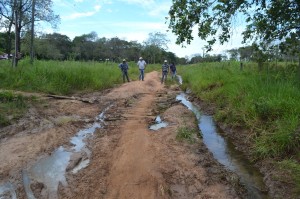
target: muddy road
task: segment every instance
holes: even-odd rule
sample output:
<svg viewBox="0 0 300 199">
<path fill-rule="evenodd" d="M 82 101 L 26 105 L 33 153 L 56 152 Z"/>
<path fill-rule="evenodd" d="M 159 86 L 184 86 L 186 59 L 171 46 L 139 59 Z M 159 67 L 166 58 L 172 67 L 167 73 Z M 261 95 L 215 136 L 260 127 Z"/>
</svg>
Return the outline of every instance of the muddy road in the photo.
<svg viewBox="0 0 300 199">
<path fill-rule="evenodd" d="M 160 84 L 159 73 L 154 72 L 146 74 L 145 81 L 133 81 L 110 90 L 86 94 L 73 99 L 56 99 L 36 94 L 38 98 L 36 103 L 20 121 L 13 125 L 0 129 L 0 199 L 13 198 L 70 198 L 74 199 L 91 198 L 128 198 L 132 199 L 151 198 L 155 199 L 162 198 L 221 198 L 243 198 L 244 191 L 239 184 L 238 177 L 227 170 L 215 160 L 204 144 L 202 139 L 196 133 L 192 138 L 194 142 L 181 141 L 176 138 L 179 129 L 198 129 L 195 115 L 183 105 L 176 101 L 176 96 L 181 92 L 179 87 L 175 85 L 168 87 Z M 157 115 L 166 123 L 166 127 L 150 131 L 149 126 L 153 124 Z M 84 103 L 80 99 L 89 99 L 92 103 Z"/>
</svg>

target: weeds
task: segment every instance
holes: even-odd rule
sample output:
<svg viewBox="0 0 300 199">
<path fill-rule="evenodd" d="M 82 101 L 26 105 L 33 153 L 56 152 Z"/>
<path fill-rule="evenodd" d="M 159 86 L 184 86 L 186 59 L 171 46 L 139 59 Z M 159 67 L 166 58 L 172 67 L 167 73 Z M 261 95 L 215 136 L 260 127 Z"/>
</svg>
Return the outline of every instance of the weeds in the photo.
<svg viewBox="0 0 300 199">
<path fill-rule="evenodd" d="M 176 139 L 180 141 L 186 140 L 187 141 L 190 143 L 195 143 L 196 139 L 195 138 L 196 134 L 196 130 L 192 128 L 185 126 L 181 127 L 177 130 L 177 132 Z"/>
<path fill-rule="evenodd" d="M 294 190 L 291 190 L 291 194 L 292 194 L 295 196 L 299 196 L 300 192 L 300 167 L 299 163 L 293 160 L 285 160 L 283 161 L 278 163 L 279 167 L 284 173 L 288 173 L 290 175 L 286 175 L 282 176 L 280 180 L 284 180 L 288 182 L 287 183 L 295 182 L 296 185 Z M 289 179 L 290 176 L 293 179 Z"/>
<path fill-rule="evenodd" d="M 294 136 L 296 131 L 300 125 L 300 89 L 296 77 L 295 70 L 290 70 L 292 67 L 288 65 L 277 70 L 270 68 L 266 71 L 257 72 L 251 64 L 247 64 L 247 67 L 241 72 L 237 63 L 232 63 L 223 67 L 215 63 L 205 64 L 179 67 L 179 72 L 182 76 L 184 83 L 183 88 L 189 88 L 200 98 L 208 102 L 215 104 L 217 110 L 215 118 L 219 121 L 226 123 L 234 127 L 241 127 L 248 128 L 250 134 L 246 137 L 252 143 L 253 153 L 257 158 L 274 157 L 283 157 L 290 153 L 295 151 L 300 145 L 300 140 L 299 136 Z M 289 75 L 287 75 L 285 69 L 289 71 Z"/>
<path fill-rule="evenodd" d="M 1 92 L 0 93 L 0 111 L 1 109 L 0 116 L 0 127 L 3 127 L 11 124 L 12 121 L 17 119 L 21 117 L 23 115 L 27 108 L 27 104 L 25 99 L 23 96 L 19 95 L 15 95 L 11 92 L 3 91 Z"/>
</svg>

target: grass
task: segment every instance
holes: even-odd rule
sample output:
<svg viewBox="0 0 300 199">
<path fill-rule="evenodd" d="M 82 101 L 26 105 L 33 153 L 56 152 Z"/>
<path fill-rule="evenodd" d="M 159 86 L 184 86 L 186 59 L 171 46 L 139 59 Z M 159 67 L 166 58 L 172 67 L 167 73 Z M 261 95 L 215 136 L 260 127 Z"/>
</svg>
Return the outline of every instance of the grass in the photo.
<svg viewBox="0 0 300 199">
<path fill-rule="evenodd" d="M 28 58 L 25 58 L 20 61 L 17 68 L 12 68 L 10 60 L 1 60 L 0 73 L 0 89 L 7 90 L 13 90 L 29 92 L 36 92 L 63 95 L 69 95 L 80 92 L 88 92 L 97 91 L 113 87 L 123 82 L 121 70 L 118 67 L 119 63 L 82 62 L 72 61 L 43 61 L 35 60 L 33 65 L 31 65 Z M 15 95 L 11 92 L 1 92 L 0 101 L 0 126 L 7 126 L 13 121 L 21 117 L 25 112 L 28 102 L 20 95 Z M 139 75 L 139 71 L 135 62 L 129 62 L 129 78 L 132 80 L 137 80 Z M 158 69 L 161 65 L 148 65 L 145 72 L 149 72 Z"/>
<path fill-rule="evenodd" d="M 0 111 L 1 109 L 0 116 L 0 127 L 3 127 L 11 124 L 11 122 L 18 119 L 24 114 L 27 109 L 27 103 L 26 101 L 27 99 L 20 95 L 16 95 L 11 92 L 5 91 L 1 91 L 0 94 Z"/>
<path fill-rule="evenodd" d="M 300 141 L 297 130 L 300 125 L 299 119 L 300 117 L 300 88 L 295 77 L 296 73 L 286 76 L 280 71 L 257 72 L 252 66 L 246 70 L 240 71 L 237 63 L 233 63 L 224 67 L 220 64 L 206 64 L 189 66 L 180 68 L 184 83 L 183 87 L 190 89 L 200 98 L 208 102 L 213 102 L 216 106 L 216 120 L 227 123 L 235 127 L 244 127 L 249 129 L 249 133 L 248 137 L 253 143 L 253 152 L 258 158 L 271 157 L 283 157 L 291 152 L 296 151 L 300 145 Z"/>
<path fill-rule="evenodd" d="M 278 165 L 282 172 L 283 172 L 283 176 L 278 180 L 285 181 L 285 183 L 292 184 L 295 182 L 296 186 L 292 191 L 291 189 L 291 195 L 293 194 L 295 197 L 300 195 L 300 170 L 299 163 L 294 160 L 286 160 L 279 162 Z M 287 173 L 288 173 L 288 175 L 284 175 Z"/>
<path fill-rule="evenodd" d="M 291 169 L 295 174 L 291 173 L 296 189 L 300 191 L 300 177 L 299 173 L 300 169 L 299 159 L 300 135 L 300 86 L 297 77 L 296 65 L 280 65 L 275 68 L 271 66 L 262 71 L 258 71 L 254 63 L 247 63 L 243 71 L 240 70 L 238 63 L 203 63 L 196 65 L 178 67 L 179 72 L 182 76 L 184 83 L 182 87 L 191 89 L 198 97 L 210 104 L 214 104 L 216 112 L 214 116 L 217 121 L 228 124 L 229 126 L 247 129 L 248 134 L 243 138 L 248 140 L 251 144 L 250 150 L 253 159 L 259 159 L 272 158 L 275 162 L 280 161 L 281 165 L 285 165 L 287 170 Z"/>
<path fill-rule="evenodd" d="M 35 61 L 33 67 L 29 63 L 29 59 L 25 59 L 20 61 L 17 68 L 12 68 L 10 62 L 6 61 L 0 61 L 4 64 L 0 68 L 0 88 L 4 89 L 19 90 L 25 91 L 67 95 L 79 92 L 87 92 L 106 89 L 112 87 L 117 84 L 121 84 L 123 80 L 122 75 L 117 63 L 107 63 L 109 64 L 94 62 L 59 61 Z M 136 63 L 130 61 L 129 78 L 137 81 L 139 73 Z M 150 66 L 147 67 L 146 72 L 157 69 L 157 66 Z"/>
<path fill-rule="evenodd" d="M 183 127 L 178 128 L 176 138 L 177 140 L 182 141 L 184 140 L 189 142 L 190 143 L 195 143 L 195 140 L 196 130 L 192 128 L 185 126 L 181 126 Z"/>
</svg>

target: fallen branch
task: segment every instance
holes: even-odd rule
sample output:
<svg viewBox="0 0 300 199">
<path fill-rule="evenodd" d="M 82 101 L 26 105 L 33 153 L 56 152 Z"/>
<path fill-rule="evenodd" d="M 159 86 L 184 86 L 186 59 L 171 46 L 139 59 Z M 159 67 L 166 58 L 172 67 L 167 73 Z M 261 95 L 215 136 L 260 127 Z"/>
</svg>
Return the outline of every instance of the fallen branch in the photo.
<svg viewBox="0 0 300 199">
<path fill-rule="evenodd" d="M 84 98 L 76 97 L 72 96 L 72 97 L 65 96 L 53 95 L 47 95 L 47 97 L 51 97 L 57 99 L 63 99 L 74 100 L 81 101 L 85 103 L 89 103 L 93 104 L 94 103 L 98 101 L 95 99 Z"/>
</svg>

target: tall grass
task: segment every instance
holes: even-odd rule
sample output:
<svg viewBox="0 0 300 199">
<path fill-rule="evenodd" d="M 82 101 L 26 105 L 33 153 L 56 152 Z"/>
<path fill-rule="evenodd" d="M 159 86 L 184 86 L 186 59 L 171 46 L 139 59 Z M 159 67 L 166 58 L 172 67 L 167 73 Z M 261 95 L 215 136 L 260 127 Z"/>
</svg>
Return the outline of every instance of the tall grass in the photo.
<svg viewBox="0 0 300 199">
<path fill-rule="evenodd" d="M 297 153 L 300 142 L 299 130 L 300 124 L 300 88 L 296 78 L 296 72 L 291 71 L 289 75 L 285 74 L 289 69 L 288 67 L 283 70 L 278 69 L 274 70 L 269 68 L 268 70 L 259 72 L 255 70 L 253 64 L 248 64 L 248 67 L 241 72 L 238 63 L 226 64 L 222 63 L 216 64 L 203 64 L 184 67 L 180 67 L 179 70 L 182 75 L 184 82 L 184 87 L 189 87 L 194 93 L 207 102 L 214 103 L 217 108 L 215 118 L 232 126 L 241 126 L 249 129 L 249 135 L 244 139 L 249 139 L 253 144 L 253 153 L 257 158 L 272 157 L 283 157 L 291 153 L 293 154 Z"/>
<path fill-rule="evenodd" d="M 102 90 L 107 88 L 112 87 L 116 84 L 122 83 L 122 75 L 117 63 L 107 63 L 89 62 L 63 61 L 35 61 L 33 66 L 31 66 L 28 58 L 20 61 L 17 68 L 12 68 L 10 62 L 6 61 L 1 61 L 0 72 L 0 88 L 7 89 L 28 91 L 41 92 L 55 94 L 69 94 L 80 91 L 85 92 L 98 90 Z M 129 77 L 134 80 L 138 78 L 139 72 L 136 63 L 129 63 L 130 68 L 129 71 Z M 151 70 L 150 66 L 147 70 Z"/>
</svg>

